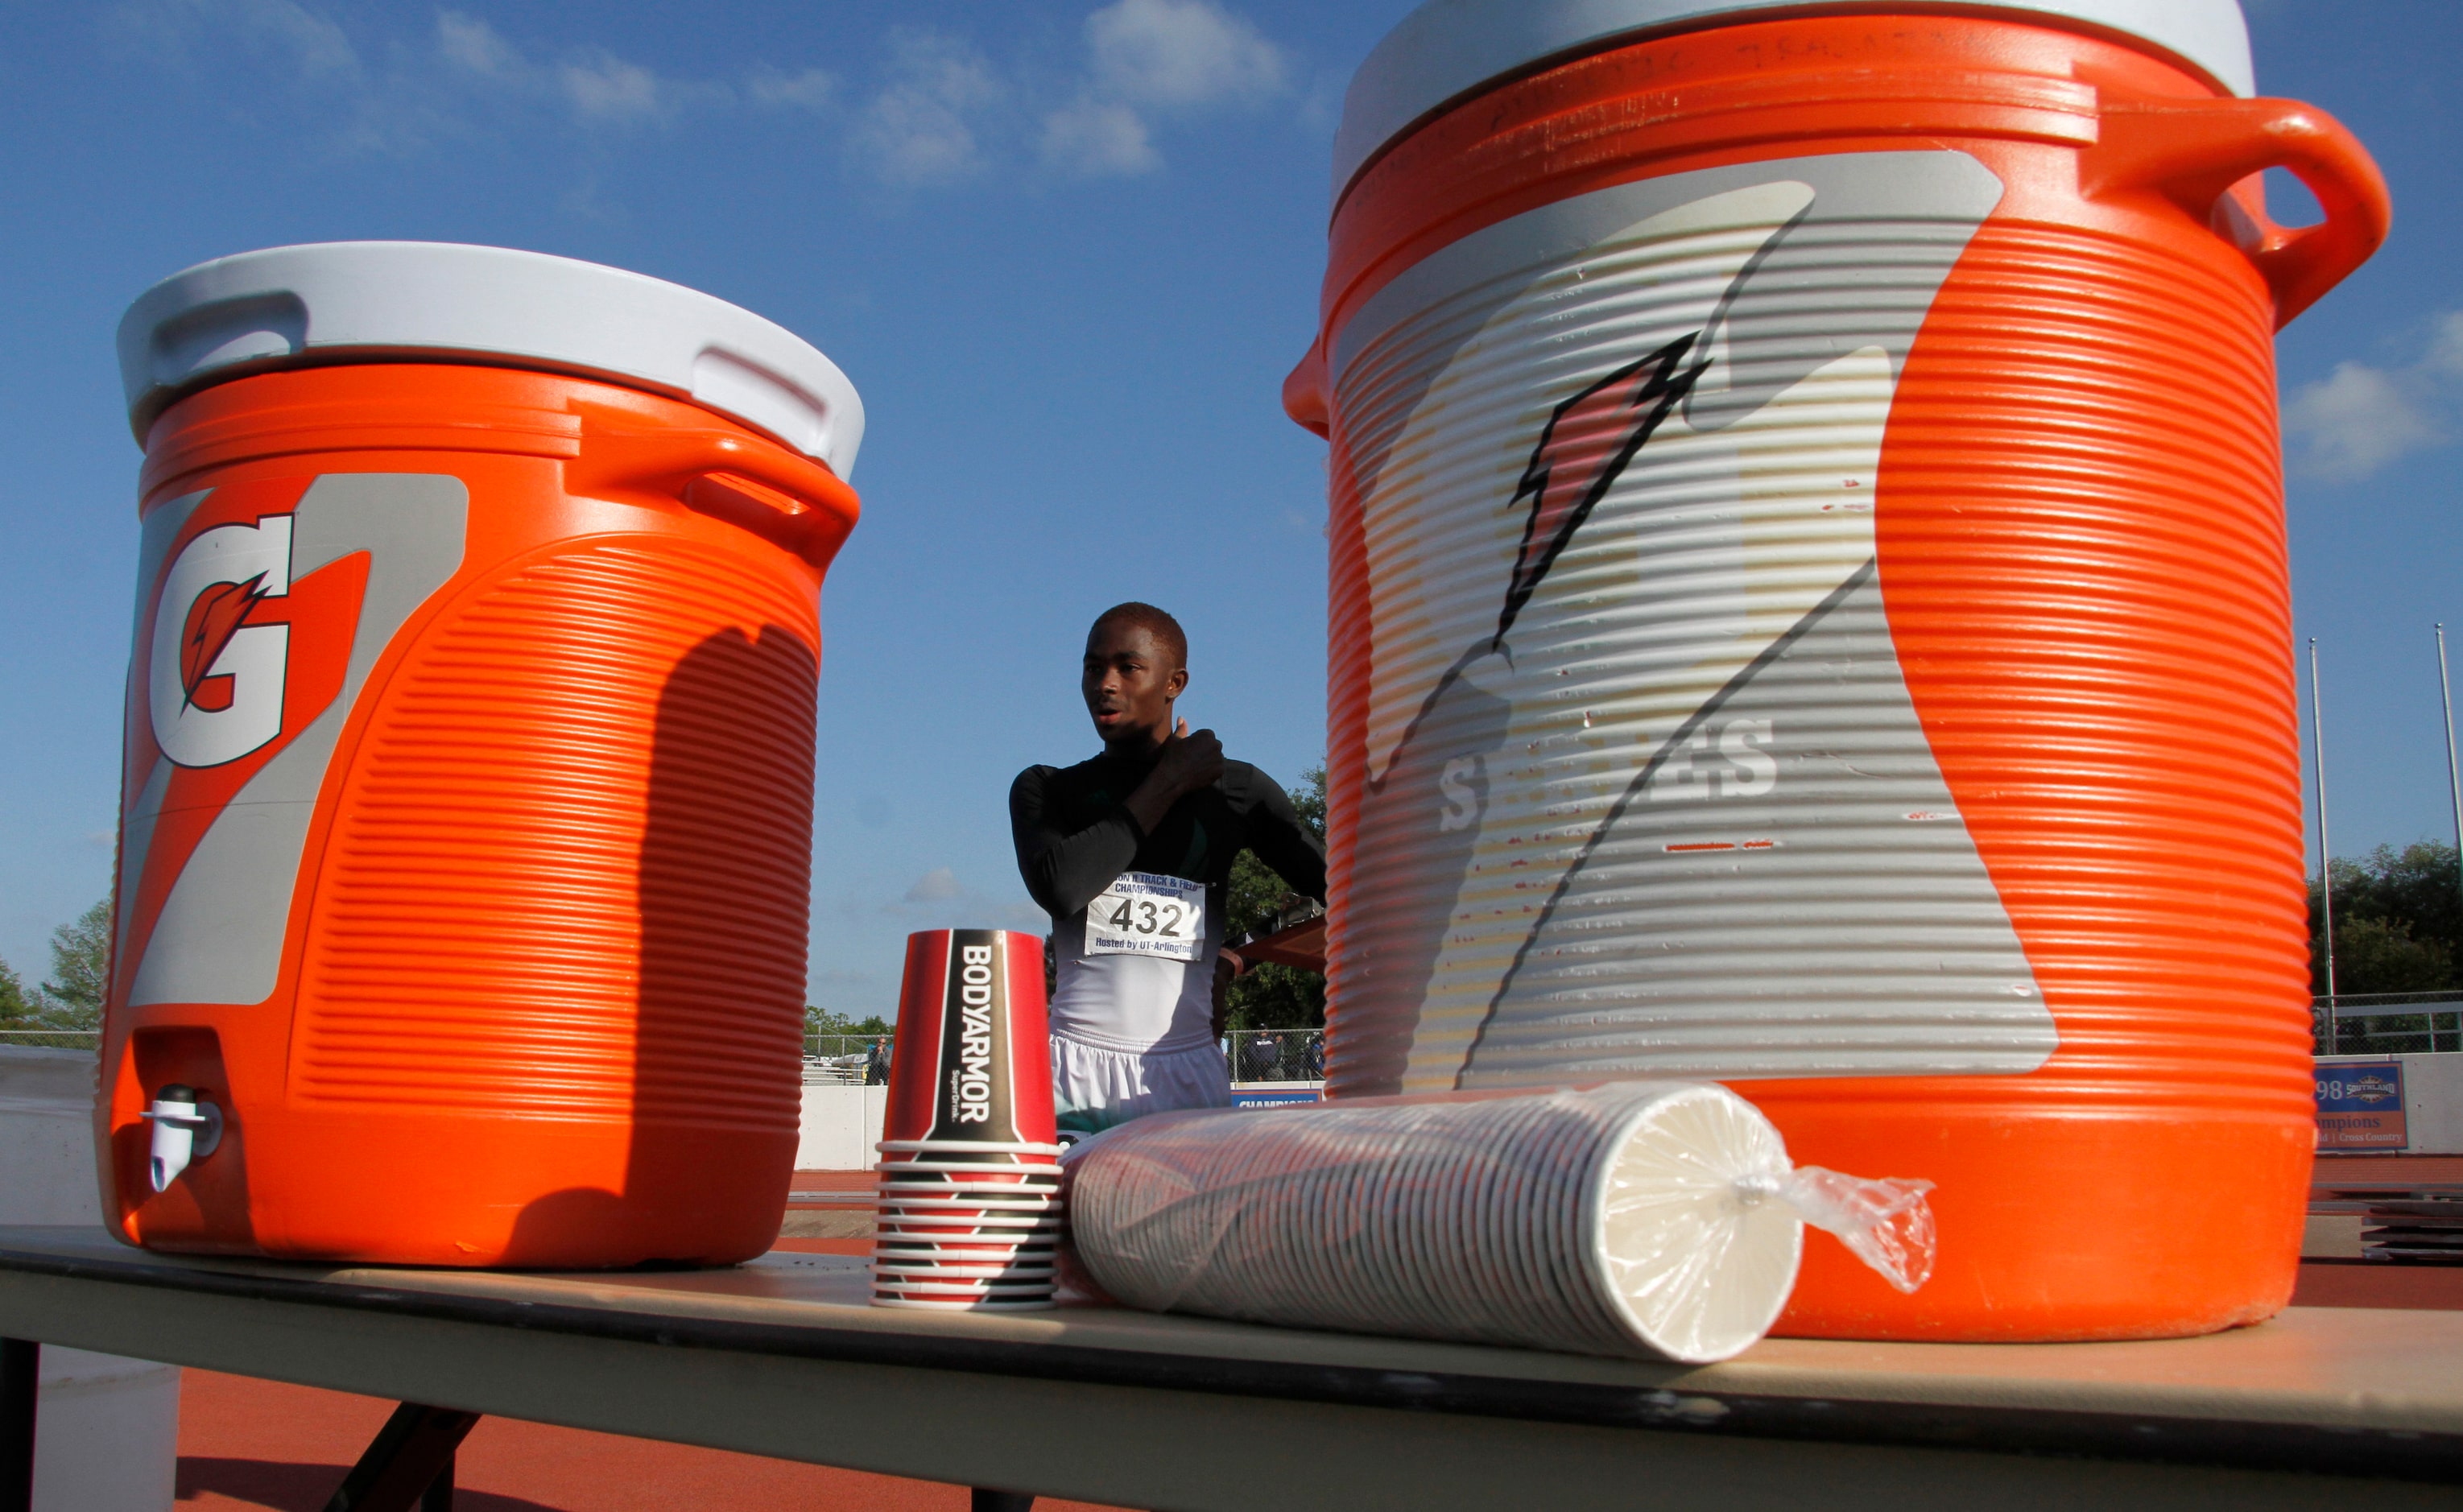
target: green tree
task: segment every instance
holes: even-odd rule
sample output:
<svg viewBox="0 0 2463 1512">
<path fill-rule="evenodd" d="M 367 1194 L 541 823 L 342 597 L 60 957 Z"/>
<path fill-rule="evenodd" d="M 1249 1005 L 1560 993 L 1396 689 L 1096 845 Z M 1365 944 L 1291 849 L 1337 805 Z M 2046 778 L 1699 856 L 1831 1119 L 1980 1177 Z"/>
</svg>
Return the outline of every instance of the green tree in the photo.
<svg viewBox="0 0 2463 1512">
<path fill-rule="evenodd" d="M 2436 941 L 2414 939 L 2411 925 L 2391 918 L 2363 917 L 2346 924 L 2339 920 L 2337 931 L 2337 980 L 2340 994 L 2385 994 L 2439 991 L 2452 986 L 2452 965 L 2450 955 Z"/>
<path fill-rule="evenodd" d="M 2362 860 L 2336 859 L 2330 866 L 2334 891 L 2336 992 L 2343 996 L 2454 990 L 2463 985 L 2455 964 L 2463 955 L 2463 889 L 2459 889 L 2455 848 L 2440 842 L 2421 841 L 2400 850 L 2383 844 Z M 2313 878 L 2308 890 L 2314 993 L 2326 993 L 2323 912 L 2319 886 Z"/>
<path fill-rule="evenodd" d="M 1232 1031 L 1321 1027 L 1324 1021 L 1324 980 L 1321 974 L 1263 962 L 1233 983 L 1228 995 L 1229 1026 Z M 1227 887 L 1225 939 L 1232 940 L 1270 931 L 1291 887 L 1252 852 L 1244 850 L 1235 860 Z M 1303 785 L 1289 791 L 1299 817 L 1321 837 L 1325 834 L 1326 773 L 1322 764 L 1303 772 Z"/>
<path fill-rule="evenodd" d="M 52 974 L 40 990 L 46 1000 L 46 1026 L 88 1030 L 100 1028 L 107 989 L 113 929 L 113 904 L 108 896 L 89 908 L 77 919 L 55 929 L 51 939 Z"/>
<path fill-rule="evenodd" d="M 31 1026 L 38 1006 L 36 998 L 29 994 L 21 978 L 4 959 L 0 959 L 0 1029 L 22 1029 Z"/>
<path fill-rule="evenodd" d="M 51 942 L 52 978 L 31 988 L 5 961 L 0 961 L 0 1030 L 90 1032 L 100 1027 L 107 988 L 112 930 L 112 907 L 108 898 L 93 906 L 74 921 L 54 930 Z"/>
</svg>

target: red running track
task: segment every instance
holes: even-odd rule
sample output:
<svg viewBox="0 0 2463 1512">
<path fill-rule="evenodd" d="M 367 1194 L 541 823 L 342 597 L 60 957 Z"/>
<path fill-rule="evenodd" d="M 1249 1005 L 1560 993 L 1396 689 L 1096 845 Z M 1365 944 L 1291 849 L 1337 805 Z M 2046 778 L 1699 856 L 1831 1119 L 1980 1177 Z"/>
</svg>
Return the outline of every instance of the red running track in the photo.
<svg viewBox="0 0 2463 1512">
<path fill-rule="evenodd" d="M 962 1512 L 970 1499 L 960 1487 L 490 1416 L 465 1441 L 457 1461 L 456 1512 L 666 1512 L 687 1507 L 711 1512 L 788 1506 L 834 1512 Z M 177 1504 L 185 1512 L 262 1509 L 266 1512 L 318 1512 L 395 1405 L 384 1400 L 192 1369 L 183 1372 Z M 868 1196 L 872 1172 L 798 1172 L 796 1192 L 837 1190 Z M 870 1239 L 786 1238 L 779 1249 L 867 1256 Z M 1108 1512 L 1092 1504 L 1044 1499 L 1036 1512 Z M 796 1208 L 835 1208 L 837 1202 L 798 1202 Z"/>
<path fill-rule="evenodd" d="M 793 1507 L 837 1512 L 959 1512 L 970 1503 L 964 1488 L 489 1416 L 465 1440 L 457 1461 L 456 1512 L 666 1512 Z M 190 1369 L 183 1377 L 177 1504 L 185 1512 L 264 1509 L 273 1512 L 318 1512 L 394 1406 L 384 1400 Z M 1104 1512 L 1088 1504 L 1045 1499 L 1036 1511 Z"/>
<path fill-rule="evenodd" d="M 2433 1183 L 2463 1182 L 2463 1156 L 2334 1153 L 2320 1155 L 2313 1164 L 2312 1186 L 2342 1182 L 2411 1182 Z M 868 1174 L 863 1172 L 827 1173 L 838 1178 Z"/>
</svg>

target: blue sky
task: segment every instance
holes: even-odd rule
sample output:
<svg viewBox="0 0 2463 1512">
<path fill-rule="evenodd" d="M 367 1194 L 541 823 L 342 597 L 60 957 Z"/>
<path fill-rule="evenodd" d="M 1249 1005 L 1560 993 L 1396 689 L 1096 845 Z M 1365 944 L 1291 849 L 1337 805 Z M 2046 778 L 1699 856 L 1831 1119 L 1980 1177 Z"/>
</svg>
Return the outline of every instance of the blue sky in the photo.
<svg viewBox="0 0 2463 1512">
<path fill-rule="evenodd" d="M 1280 416 L 1278 382 L 1310 339 L 1322 259 L 1328 147 L 1344 82 L 1407 0 L 942 4 L 377 4 L 341 0 L 142 0 L 0 11 L 0 515 L 15 585 L 0 605 L 0 959 L 39 972 L 49 931 L 103 894 L 109 874 L 139 455 L 123 423 L 110 336 L 122 308 L 154 279 L 211 255 L 298 241 L 387 236 L 497 243 L 599 260 L 703 288 L 774 318 L 831 353 L 864 393 L 871 427 L 854 477 L 867 511 L 825 590 L 811 999 L 861 1015 L 892 1005 L 904 932 L 954 922 L 1039 926 L 1012 870 L 1002 800 L 1019 766 L 1092 753 L 1074 690 L 1076 649 L 1093 612 L 1130 596 L 1173 607 L 1194 642 L 1188 714 L 1287 782 L 1323 750 L 1323 447 Z M 2463 296 L 2454 252 L 2463 166 L 2449 59 L 2463 52 L 2463 8 L 2445 0 L 2255 0 L 2259 87 L 2325 106 L 2369 142 L 2394 184 L 2398 222 L 2388 248 L 2282 338 L 2299 634 L 2321 640 L 2336 852 L 2451 833 L 2430 623 L 2463 624 L 2453 468 L 2463 431 Z"/>
</svg>

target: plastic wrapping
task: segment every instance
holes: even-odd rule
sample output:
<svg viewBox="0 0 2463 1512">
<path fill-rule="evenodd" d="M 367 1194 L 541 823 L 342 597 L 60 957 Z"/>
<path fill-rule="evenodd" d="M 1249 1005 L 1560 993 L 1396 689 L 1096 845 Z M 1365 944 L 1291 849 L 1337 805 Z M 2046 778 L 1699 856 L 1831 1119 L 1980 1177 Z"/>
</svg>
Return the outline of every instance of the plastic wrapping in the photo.
<svg viewBox="0 0 2463 1512">
<path fill-rule="evenodd" d="M 1265 1112 L 1188 1112 L 1139 1119 L 1085 1143 L 1070 1155 L 1070 1222 L 1078 1258 L 1090 1279 L 1124 1304 L 1263 1323 L 1702 1363 L 1731 1357 L 1761 1337 L 1788 1300 L 1807 1220 L 1833 1233 L 1904 1291 L 1921 1285 L 1932 1266 L 1932 1229 L 1923 1181 L 1868 1181 L 1790 1164 L 1780 1136 L 1753 1106 L 1717 1085 L 1627 1082 L 1595 1089 L 1490 1098 L 1337 1104 Z"/>
<path fill-rule="evenodd" d="M 1903 1294 L 1912 1294 L 1931 1277 L 1936 1253 L 1937 1235 L 1926 1193 L 1933 1189 L 1930 1181 L 1895 1178 L 1871 1179 L 1849 1177 L 1816 1166 L 1795 1170 L 1781 1184 L 1777 1194 L 1801 1219 L 1839 1238 L 1852 1253 Z"/>
</svg>

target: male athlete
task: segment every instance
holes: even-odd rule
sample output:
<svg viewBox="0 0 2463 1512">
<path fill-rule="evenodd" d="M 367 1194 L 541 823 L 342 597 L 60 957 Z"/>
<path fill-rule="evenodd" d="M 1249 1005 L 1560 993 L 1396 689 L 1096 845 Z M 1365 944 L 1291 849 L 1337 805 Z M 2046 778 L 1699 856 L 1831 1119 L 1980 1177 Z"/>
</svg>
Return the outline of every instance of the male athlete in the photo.
<svg viewBox="0 0 2463 1512">
<path fill-rule="evenodd" d="M 1057 1109 L 1063 1137 L 1083 1136 L 1144 1114 L 1174 1108 L 1229 1106 L 1232 1093 L 1212 1018 L 1228 877 L 1238 851 L 1251 848 L 1292 887 L 1322 901 L 1325 886 L 1322 843 L 1298 818 L 1280 785 L 1253 766 L 1225 758 L 1215 734 L 1174 721 L 1173 703 L 1188 684 L 1186 637 L 1174 618 L 1151 605 L 1129 602 L 1108 610 L 1093 624 L 1082 659 L 1081 691 L 1104 753 L 1070 768 L 1031 767 L 1014 781 L 1009 801 L 1018 862 L 1028 892 L 1053 916 L 1057 974 L 1051 1019 Z"/>
</svg>

